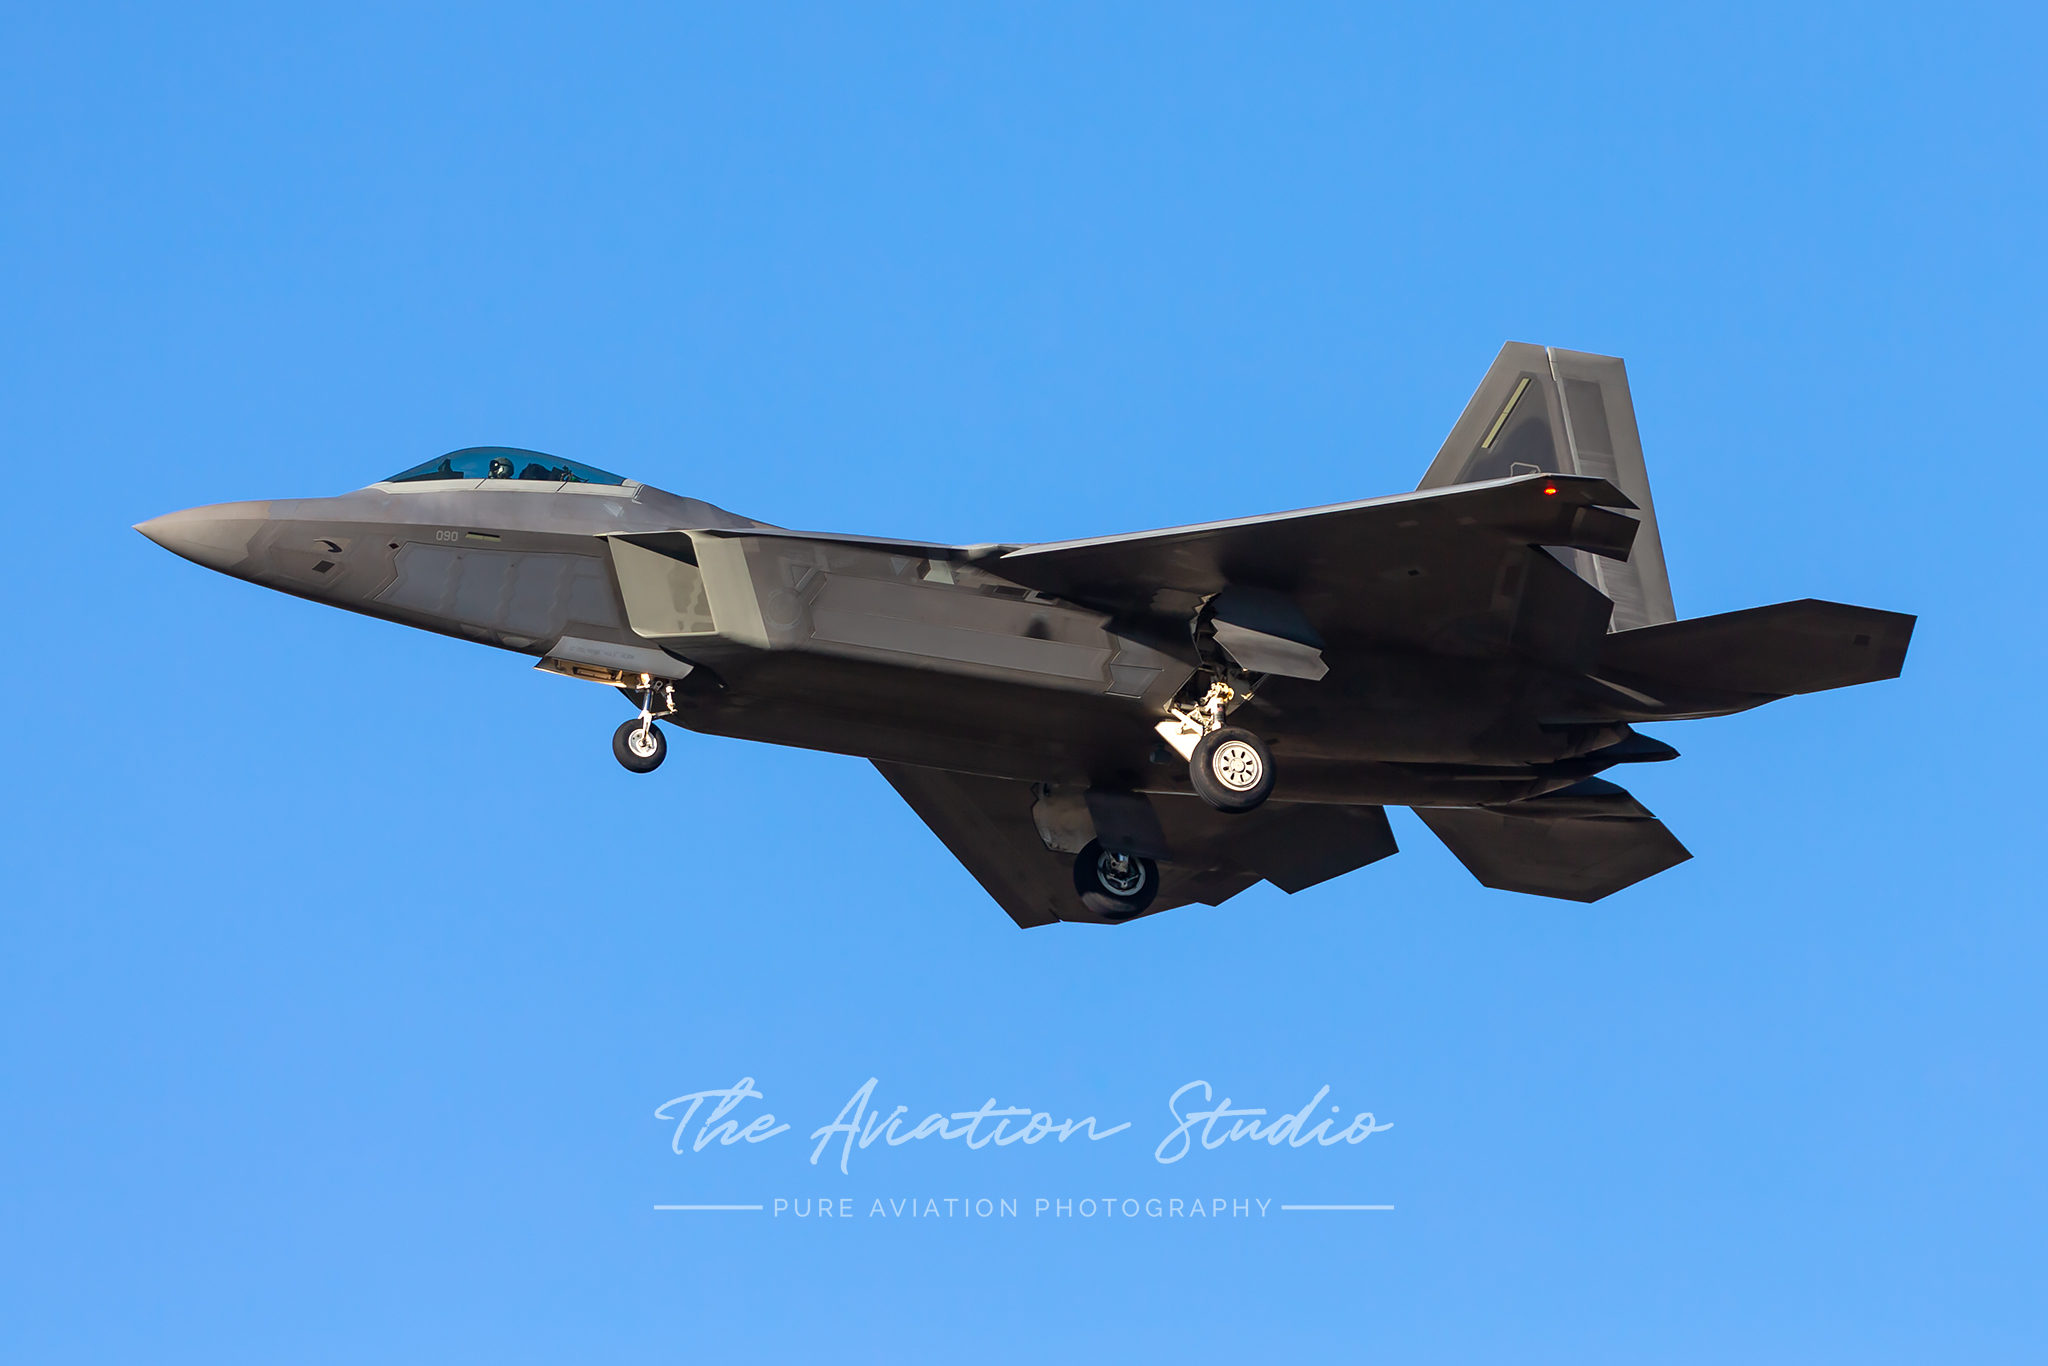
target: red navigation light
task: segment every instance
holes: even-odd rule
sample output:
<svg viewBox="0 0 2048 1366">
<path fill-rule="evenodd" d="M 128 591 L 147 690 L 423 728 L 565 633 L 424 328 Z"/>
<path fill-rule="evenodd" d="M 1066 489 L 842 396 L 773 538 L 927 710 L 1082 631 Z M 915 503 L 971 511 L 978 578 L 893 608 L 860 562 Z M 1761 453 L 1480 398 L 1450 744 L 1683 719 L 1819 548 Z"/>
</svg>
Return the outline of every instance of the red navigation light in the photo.
<svg viewBox="0 0 2048 1366">
<path fill-rule="evenodd" d="M 1559 490 L 1554 484 L 1544 486 L 1542 491 L 1545 496 L 1553 496 L 1557 494 Z"/>
</svg>

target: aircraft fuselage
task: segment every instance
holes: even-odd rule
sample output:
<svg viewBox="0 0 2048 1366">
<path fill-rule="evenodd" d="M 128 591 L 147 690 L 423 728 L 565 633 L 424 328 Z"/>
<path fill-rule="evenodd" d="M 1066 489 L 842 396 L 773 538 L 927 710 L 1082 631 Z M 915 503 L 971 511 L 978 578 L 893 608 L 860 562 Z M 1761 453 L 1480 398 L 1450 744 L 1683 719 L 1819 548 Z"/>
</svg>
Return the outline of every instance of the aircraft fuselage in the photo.
<svg viewBox="0 0 2048 1366">
<path fill-rule="evenodd" d="M 1202 664 L 1193 641 L 1173 618 L 1125 621 L 1003 580 L 956 547 L 791 533 L 648 487 L 477 480 L 427 488 L 380 485 L 337 497 L 225 504 L 165 515 L 138 529 L 186 558 L 253 583 L 352 611 L 538 658 L 549 668 L 636 691 L 643 677 L 676 681 L 674 723 L 706 733 L 1043 783 L 1186 793 L 1187 768 L 1152 729 Z M 1542 708 L 1572 696 L 1574 681 L 1522 662 L 1379 652 L 1360 642 L 1352 655 L 1366 665 L 1322 684 L 1271 678 L 1243 705 L 1282 761 L 1274 795 L 1283 801 L 1396 804 L 1513 799 L 1567 784 L 1607 765 L 1572 761 L 1589 747 L 1623 738 L 1618 722 L 1547 723 Z"/>
</svg>

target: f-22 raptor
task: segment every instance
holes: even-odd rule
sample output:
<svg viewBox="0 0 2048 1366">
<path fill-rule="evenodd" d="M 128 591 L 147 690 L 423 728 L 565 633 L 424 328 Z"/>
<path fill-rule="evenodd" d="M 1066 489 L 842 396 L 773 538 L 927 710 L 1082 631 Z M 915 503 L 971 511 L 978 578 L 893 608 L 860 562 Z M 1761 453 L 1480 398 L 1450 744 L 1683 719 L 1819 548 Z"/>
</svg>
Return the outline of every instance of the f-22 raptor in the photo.
<svg viewBox="0 0 2048 1366">
<path fill-rule="evenodd" d="M 1635 724 L 1727 715 L 1783 697 L 1897 676 L 1915 618 L 1811 599 L 1680 621 L 1675 614 L 1623 362 L 1615 358 L 1511 342 L 1501 351 L 1414 492 L 1299 511 L 1054 543 L 962 545 L 786 530 L 573 461 L 506 447 L 459 450 L 338 497 L 223 504 L 160 516 L 137 530 L 191 561 L 283 592 L 538 658 L 539 668 L 619 689 L 636 709 L 612 737 L 618 762 L 642 774 L 663 762 L 663 726 L 858 756 L 873 764 L 1017 924 L 1117 923 L 1186 903 L 1221 903 L 1263 879 L 1292 894 L 1397 852 L 1384 807 L 1408 805 L 1485 886 L 1591 902 L 1687 860 L 1688 850 L 1605 771 L 1676 756 Z"/>
</svg>

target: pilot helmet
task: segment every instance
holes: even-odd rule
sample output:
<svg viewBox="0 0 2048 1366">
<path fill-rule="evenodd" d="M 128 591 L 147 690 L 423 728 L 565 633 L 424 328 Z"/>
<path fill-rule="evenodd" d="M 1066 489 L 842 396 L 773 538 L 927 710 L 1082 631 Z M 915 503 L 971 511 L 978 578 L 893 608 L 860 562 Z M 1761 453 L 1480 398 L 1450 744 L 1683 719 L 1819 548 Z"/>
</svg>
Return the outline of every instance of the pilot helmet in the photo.
<svg viewBox="0 0 2048 1366">
<path fill-rule="evenodd" d="M 495 456 L 490 460 L 488 477 L 494 479 L 509 479 L 513 477 L 513 461 L 507 456 Z"/>
</svg>

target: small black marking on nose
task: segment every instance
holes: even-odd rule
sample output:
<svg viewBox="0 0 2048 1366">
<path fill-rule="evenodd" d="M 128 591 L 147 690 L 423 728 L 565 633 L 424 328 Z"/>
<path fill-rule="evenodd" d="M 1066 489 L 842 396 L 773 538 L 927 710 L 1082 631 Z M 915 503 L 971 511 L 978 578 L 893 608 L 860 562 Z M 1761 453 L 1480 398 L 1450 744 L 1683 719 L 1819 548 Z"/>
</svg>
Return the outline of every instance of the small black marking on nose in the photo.
<svg viewBox="0 0 2048 1366">
<path fill-rule="evenodd" d="M 314 572 L 324 574 L 335 568 L 333 561 L 323 559 L 313 566 Z"/>
</svg>

